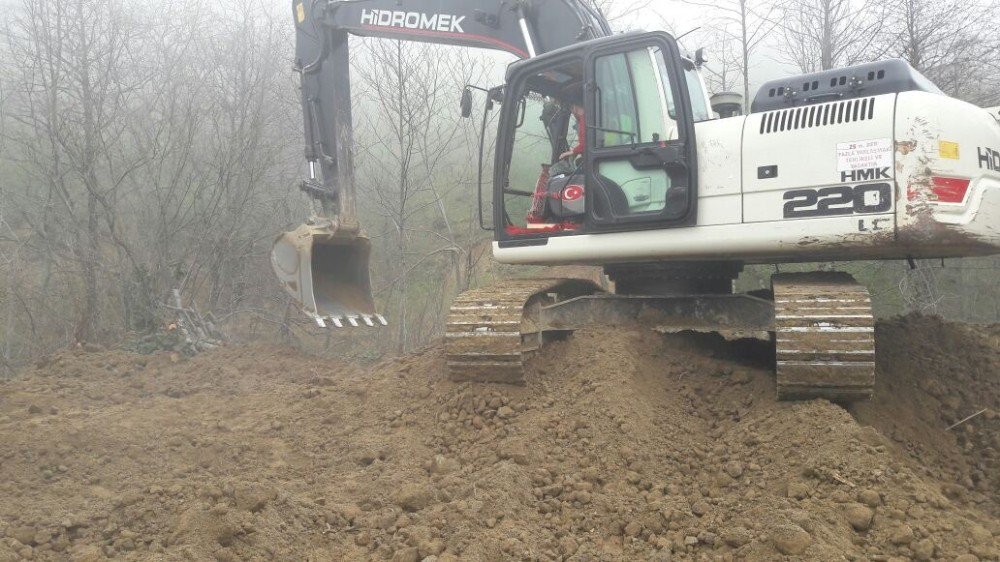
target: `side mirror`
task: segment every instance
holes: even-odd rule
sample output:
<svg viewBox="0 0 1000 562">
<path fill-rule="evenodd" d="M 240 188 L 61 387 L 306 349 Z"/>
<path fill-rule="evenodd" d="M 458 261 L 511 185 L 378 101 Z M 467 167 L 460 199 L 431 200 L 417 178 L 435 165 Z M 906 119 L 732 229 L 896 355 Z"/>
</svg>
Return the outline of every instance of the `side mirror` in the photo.
<svg viewBox="0 0 1000 562">
<path fill-rule="evenodd" d="M 705 57 L 705 48 L 700 48 L 696 50 L 694 63 L 697 68 L 702 67 L 708 61 Z"/>
<path fill-rule="evenodd" d="M 460 103 L 461 109 L 461 115 L 463 118 L 467 118 L 471 117 L 472 113 L 472 93 L 470 88 L 466 87 L 463 92 Z"/>
<path fill-rule="evenodd" d="M 501 104 L 503 100 L 504 88 L 503 86 L 497 86 L 487 91 L 487 98 L 486 111 L 492 111 L 497 104 Z"/>
</svg>

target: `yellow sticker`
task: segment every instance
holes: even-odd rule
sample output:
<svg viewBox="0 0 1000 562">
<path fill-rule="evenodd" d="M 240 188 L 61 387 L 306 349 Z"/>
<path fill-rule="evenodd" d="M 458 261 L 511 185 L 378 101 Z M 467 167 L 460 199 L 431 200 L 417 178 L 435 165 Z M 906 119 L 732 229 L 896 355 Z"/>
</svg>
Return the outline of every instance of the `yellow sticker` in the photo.
<svg viewBox="0 0 1000 562">
<path fill-rule="evenodd" d="M 296 14 L 298 23 L 303 23 L 306 17 L 303 3 L 296 3 Z"/>
<path fill-rule="evenodd" d="M 958 160 L 959 158 L 959 144 L 955 142 L 945 141 L 939 141 L 939 156 L 942 158 Z"/>
</svg>

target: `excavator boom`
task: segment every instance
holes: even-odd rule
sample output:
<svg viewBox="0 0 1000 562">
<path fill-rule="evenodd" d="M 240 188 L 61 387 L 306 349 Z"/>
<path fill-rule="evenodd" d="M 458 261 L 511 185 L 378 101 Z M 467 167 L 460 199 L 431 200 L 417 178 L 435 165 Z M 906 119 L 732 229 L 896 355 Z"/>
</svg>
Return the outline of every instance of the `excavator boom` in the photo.
<svg viewBox="0 0 1000 562">
<path fill-rule="evenodd" d="M 300 75 L 308 178 L 301 183 L 301 189 L 315 201 L 314 216 L 296 230 L 279 235 L 272 253 L 272 265 L 283 287 L 318 325 L 348 326 L 386 323 L 377 313 L 370 285 L 369 265 L 370 243 L 358 221 L 352 149 L 353 139 L 348 37 L 352 35 L 500 50 L 525 59 L 584 40 L 611 35 L 609 24 L 596 8 L 582 0 L 294 0 L 293 13 L 296 29 L 296 70 Z"/>
</svg>

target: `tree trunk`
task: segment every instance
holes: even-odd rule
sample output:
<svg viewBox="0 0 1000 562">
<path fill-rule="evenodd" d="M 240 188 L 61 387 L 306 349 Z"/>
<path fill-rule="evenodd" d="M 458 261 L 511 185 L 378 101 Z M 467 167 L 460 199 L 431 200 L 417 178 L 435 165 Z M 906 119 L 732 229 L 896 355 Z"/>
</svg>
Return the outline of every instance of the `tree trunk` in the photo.
<svg viewBox="0 0 1000 562">
<path fill-rule="evenodd" d="M 87 237 L 83 253 L 84 305 L 76 337 L 78 342 L 90 341 L 95 337 L 99 311 L 98 294 L 97 265 L 100 259 L 99 236 L 99 183 L 95 169 L 97 156 L 98 134 L 95 113 L 95 99 L 90 76 L 90 46 L 87 30 L 84 24 L 87 20 L 85 16 L 82 1 L 78 1 L 76 5 L 79 46 L 79 73 L 81 101 L 84 121 L 83 125 L 84 143 L 81 160 L 78 164 L 87 192 Z"/>
</svg>

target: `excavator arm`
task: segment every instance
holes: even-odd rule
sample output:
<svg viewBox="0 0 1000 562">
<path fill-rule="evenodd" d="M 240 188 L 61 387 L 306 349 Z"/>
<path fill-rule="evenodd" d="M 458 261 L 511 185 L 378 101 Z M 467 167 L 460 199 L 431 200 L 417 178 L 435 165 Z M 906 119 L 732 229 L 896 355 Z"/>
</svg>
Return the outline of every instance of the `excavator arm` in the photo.
<svg viewBox="0 0 1000 562">
<path fill-rule="evenodd" d="M 579 42 L 612 34 L 610 26 L 598 9 L 584 0 L 293 0 L 293 13 L 296 29 L 296 71 L 300 74 L 306 157 L 310 174 L 300 187 L 319 203 L 317 213 L 296 230 L 279 236 L 272 253 L 272 265 L 284 288 L 321 327 L 385 323 L 374 307 L 368 265 L 371 245 L 357 218 L 355 180 L 352 155 L 353 133 L 351 110 L 350 35 L 500 50 L 525 59 Z"/>
</svg>

